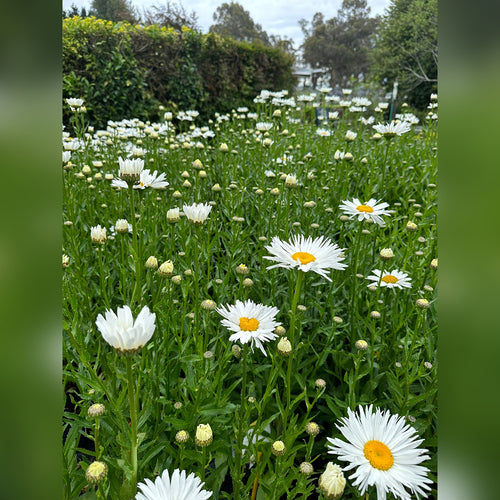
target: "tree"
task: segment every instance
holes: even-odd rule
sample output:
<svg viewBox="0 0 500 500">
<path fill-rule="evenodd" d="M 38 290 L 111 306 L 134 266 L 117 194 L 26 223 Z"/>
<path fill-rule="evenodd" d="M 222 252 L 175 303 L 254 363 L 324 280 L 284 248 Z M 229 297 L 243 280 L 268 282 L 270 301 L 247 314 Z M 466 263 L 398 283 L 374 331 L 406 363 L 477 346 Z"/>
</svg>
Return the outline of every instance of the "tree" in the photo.
<svg viewBox="0 0 500 500">
<path fill-rule="evenodd" d="M 227 36 L 239 41 L 256 42 L 260 42 L 266 45 L 270 45 L 269 35 L 263 30 L 261 25 L 255 23 L 248 12 L 238 3 L 232 2 L 230 3 L 224 3 L 216 9 L 213 15 L 214 24 L 210 26 L 209 31 L 216 33 L 222 36 Z"/>
<path fill-rule="evenodd" d="M 295 61 L 296 55 L 296 50 L 294 47 L 294 40 L 285 36 L 275 35 L 270 34 L 269 38 L 271 46 L 280 49 L 286 53 L 292 56 Z"/>
<path fill-rule="evenodd" d="M 370 17 L 370 8 L 365 0 L 344 0 L 341 7 L 334 18 L 325 21 L 322 13 L 316 13 L 310 24 L 302 18 L 299 22 L 305 37 L 303 45 L 303 60 L 314 68 L 327 68 L 330 73 L 330 84 L 344 85 L 351 76 L 358 77 L 366 74 L 370 66 L 369 53 L 373 45 L 374 35 L 379 19 Z"/>
<path fill-rule="evenodd" d="M 166 5 L 153 5 L 149 10 L 145 9 L 144 12 L 143 21 L 145 25 L 150 25 L 155 24 L 160 26 L 171 27 L 179 31 L 180 31 L 183 25 L 194 31 L 199 31 L 197 15 L 193 10 L 189 15 L 181 4 L 178 5 L 174 2 L 167 1 Z"/>
<path fill-rule="evenodd" d="M 64 10 L 62 11 L 63 17 L 64 18 L 68 18 L 76 16 L 83 18 L 89 17 L 86 10 L 83 6 L 80 11 L 79 11 L 77 6 L 73 3 L 70 8 L 66 11 Z"/>
<path fill-rule="evenodd" d="M 376 33 L 376 45 L 372 53 L 372 67 L 373 75 L 379 78 L 386 86 L 388 90 L 392 87 L 393 81 L 397 76 L 400 95 L 404 95 L 408 103 L 419 109 L 424 109 L 428 103 L 430 94 L 436 92 L 437 86 L 437 0 L 393 0 Z"/>
<path fill-rule="evenodd" d="M 116 22 L 123 21 L 129 22 L 133 24 L 138 21 L 138 17 L 133 6 L 132 5 L 129 0 L 92 0 L 91 9 L 91 14 L 98 18 Z"/>
</svg>

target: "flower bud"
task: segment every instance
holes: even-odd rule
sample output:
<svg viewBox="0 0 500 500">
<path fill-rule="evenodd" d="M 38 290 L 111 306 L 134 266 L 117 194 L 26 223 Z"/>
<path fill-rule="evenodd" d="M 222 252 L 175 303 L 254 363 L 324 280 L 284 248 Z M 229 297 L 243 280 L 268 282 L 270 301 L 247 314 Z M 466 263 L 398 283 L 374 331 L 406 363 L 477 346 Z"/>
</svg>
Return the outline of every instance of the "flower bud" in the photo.
<svg viewBox="0 0 500 500">
<path fill-rule="evenodd" d="M 205 447 L 211 444 L 213 440 L 213 433 L 210 424 L 199 424 L 196 429 L 195 442 L 199 447 Z"/>
<path fill-rule="evenodd" d="M 424 299 L 425 298 L 421 298 L 416 300 L 416 305 L 420 308 L 424 309 L 429 308 L 430 304 L 429 304 L 428 300 Z"/>
<path fill-rule="evenodd" d="M 90 406 L 88 410 L 88 416 L 93 418 L 98 417 L 104 414 L 105 410 L 105 406 L 102 404 L 98 403 Z"/>
<path fill-rule="evenodd" d="M 85 473 L 86 478 L 88 482 L 93 484 L 102 481 L 107 475 L 108 469 L 107 465 L 103 462 L 99 461 L 93 461 L 88 467 Z"/>
<path fill-rule="evenodd" d="M 172 276 L 174 267 L 172 262 L 173 261 L 169 260 L 161 264 L 157 271 L 161 276 L 166 277 L 168 278 Z"/>
<path fill-rule="evenodd" d="M 167 222 L 174 223 L 179 221 L 180 219 L 180 209 L 178 208 L 173 208 L 168 210 L 166 215 L 167 221 Z"/>
<path fill-rule="evenodd" d="M 367 350 L 368 348 L 368 344 L 365 340 L 359 339 L 361 340 L 356 341 L 355 345 L 358 350 Z"/>
<path fill-rule="evenodd" d="M 380 251 L 380 257 L 384 260 L 389 260 L 393 258 L 394 256 L 393 250 L 389 248 L 385 248 Z"/>
<path fill-rule="evenodd" d="M 311 475 L 314 471 L 314 469 L 311 463 L 309 462 L 302 462 L 299 467 L 300 472 L 306 476 Z"/>
<path fill-rule="evenodd" d="M 175 439 L 177 443 L 182 444 L 188 441 L 189 439 L 189 434 L 188 432 L 184 430 L 181 430 L 176 433 Z"/>
<path fill-rule="evenodd" d="M 145 264 L 145 268 L 148 269 L 157 269 L 158 267 L 158 262 L 156 257 L 154 256 L 150 256 L 147 260 Z"/>
<path fill-rule="evenodd" d="M 278 441 L 273 442 L 271 449 L 272 453 L 277 456 L 281 456 L 285 454 L 286 450 L 286 447 L 283 441 L 278 440 Z"/>
<path fill-rule="evenodd" d="M 216 302 L 210 299 L 205 299 L 207 300 L 202 301 L 201 306 L 203 309 L 208 310 L 212 310 L 216 309 L 217 305 Z"/>
<path fill-rule="evenodd" d="M 319 477 L 318 485 L 325 498 L 329 500 L 337 500 L 342 496 L 346 483 L 342 470 L 338 465 L 329 462 L 324 473 Z"/>
<path fill-rule="evenodd" d="M 305 431 L 308 432 L 306 433 L 312 436 L 316 436 L 319 434 L 320 430 L 320 429 L 317 423 L 313 422 L 308 422 L 305 427 Z"/>
<path fill-rule="evenodd" d="M 249 273 L 249 269 L 246 265 L 242 264 L 241 264 L 235 268 L 237 273 L 242 275 L 246 275 Z"/>
<path fill-rule="evenodd" d="M 315 382 L 316 387 L 320 389 L 325 388 L 326 386 L 326 381 L 324 379 L 318 378 Z"/>
<path fill-rule="evenodd" d="M 291 354 L 292 350 L 292 346 L 290 342 L 287 337 L 281 337 L 278 343 L 277 347 L 278 353 L 284 356 L 288 356 Z"/>
</svg>

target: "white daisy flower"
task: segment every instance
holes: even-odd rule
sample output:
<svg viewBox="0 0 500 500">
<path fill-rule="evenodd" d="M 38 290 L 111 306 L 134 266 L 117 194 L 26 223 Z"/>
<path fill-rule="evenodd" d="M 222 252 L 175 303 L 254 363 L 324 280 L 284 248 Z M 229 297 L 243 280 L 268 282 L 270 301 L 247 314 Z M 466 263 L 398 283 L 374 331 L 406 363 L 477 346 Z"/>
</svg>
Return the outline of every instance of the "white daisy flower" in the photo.
<svg viewBox="0 0 500 500">
<path fill-rule="evenodd" d="M 242 302 L 238 299 L 234 305 L 222 306 L 215 310 L 226 319 L 221 320 L 222 325 L 235 333 L 230 336 L 229 341 L 239 341 L 243 344 L 250 342 L 252 352 L 255 345 L 267 356 L 262 343 L 278 338 L 273 329 L 282 324 L 274 320 L 279 311 L 278 308 L 257 304 L 250 300 Z"/>
<path fill-rule="evenodd" d="M 67 103 L 73 111 L 75 108 L 79 108 L 83 105 L 84 101 L 84 100 L 80 98 L 67 98 L 66 101 Z"/>
<path fill-rule="evenodd" d="M 329 130 L 321 128 L 319 128 L 316 130 L 316 134 L 323 137 L 327 137 L 331 135 L 331 133 Z"/>
<path fill-rule="evenodd" d="M 208 204 L 199 204 L 195 203 L 192 205 L 183 205 L 183 211 L 189 221 L 195 224 L 203 224 L 206 220 L 212 208 L 212 206 Z"/>
<path fill-rule="evenodd" d="M 144 160 L 140 158 L 132 159 L 127 159 L 123 160 L 120 156 L 119 159 L 119 176 L 123 181 L 132 182 L 140 180 L 140 174 L 144 167 Z"/>
<path fill-rule="evenodd" d="M 151 338 L 155 330 L 155 314 L 150 312 L 148 307 L 144 306 L 134 322 L 131 310 L 129 306 L 125 306 L 117 309 L 116 315 L 113 311 L 107 310 L 104 318 L 100 313 L 96 321 L 96 325 L 106 342 L 116 349 L 125 352 L 135 351 L 143 347 Z"/>
<path fill-rule="evenodd" d="M 359 199 L 355 198 L 351 201 L 343 201 L 339 207 L 351 220 L 356 216 L 358 217 L 358 221 L 362 221 L 364 219 L 370 219 L 382 227 L 385 223 L 381 216 L 384 215 L 390 215 L 386 208 L 390 205 L 385 202 L 379 203 L 380 200 L 371 199 L 367 202 L 361 203 Z"/>
<path fill-rule="evenodd" d="M 364 495 L 369 486 L 376 486 L 378 500 L 386 500 L 388 491 L 401 500 L 410 500 L 410 495 L 406 489 L 407 488 L 414 494 L 426 497 L 432 481 L 427 476 L 429 469 L 418 464 L 430 458 L 426 449 L 417 448 L 424 441 L 418 438 L 414 429 L 405 423 L 404 418 L 396 414 L 392 416 L 389 411 L 377 409 L 374 414 L 371 405 L 367 408 L 359 407 L 357 414 L 348 408 L 348 417 L 342 418 L 341 425 L 337 427 L 348 442 L 338 439 L 327 438 L 330 443 L 329 453 L 337 455 L 340 460 L 350 462 L 343 471 L 356 470 L 348 479 L 354 480 L 352 484 Z"/>
<path fill-rule="evenodd" d="M 373 128 L 379 133 L 386 137 L 393 137 L 397 134 L 399 136 L 411 130 L 411 125 L 406 122 L 397 122 L 391 121 L 391 123 L 373 125 Z"/>
<path fill-rule="evenodd" d="M 267 122 L 257 122 L 255 126 L 256 130 L 263 132 L 267 131 L 271 129 L 273 125 L 273 123 Z"/>
<path fill-rule="evenodd" d="M 156 170 L 151 174 L 149 169 L 144 169 L 140 174 L 139 184 L 134 185 L 134 189 L 144 189 L 148 187 L 155 189 L 162 189 L 170 184 L 164 180 L 166 175 L 165 173 L 158 174 Z"/>
<path fill-rule="evenodd" d="M 373 284 L 378 285 L 379 281 L 381 287 L 394 288 L 411 288 L 411 278 L 409 278 L 407 273 L 405 273 L 395 270 L 389 272 L 376 269 L 374 270 L 372 275 L 365 278 L 372 281 L 368 286 L 372 286 Z"/>
<path fill-rule="evenodd" d="M 182 471 L 175 469 L 170 478 L 167 468 L 161 475 L 156 478 L 154 483 L 149 479 L 145 479 L 144 482 L 137 485 L 140 490 L 136 495 L 135 500 L 205 500 L 211 497 L 213 493 L 202 489 L 204 484 L 193 472 L 186 476 L 186 471 Z"/>
<path fill-rule="evenodd" d="M 304 272 L 313 271 L 331 281 L 327 273 L 327 269 L 334 269 L 341 270 L 345 269 L 348 265 L 339 262 L 345 258 L 342 249 L 328 239 L 321 236 L 313 240 L 311 237 L 306 238 L 302 235 L 292 237 L 291 242 L 285 242 L 274 236 L 270 245 L 265 247 L 273 256 L 264 256 L 264 258 L 278 263 L 267 268 L 283 267 L 291 269 L 296 268 Z"/>
<path fill-rule="evenodd" d="M 91 238 L 92 242 L 97 243 L 103 244 L 106 241 L 107 237 L 106 232 L 106 228 L 99 225 L 91 227 L 91 228 L 90 234 L 91 232 Z"/>
</svg>

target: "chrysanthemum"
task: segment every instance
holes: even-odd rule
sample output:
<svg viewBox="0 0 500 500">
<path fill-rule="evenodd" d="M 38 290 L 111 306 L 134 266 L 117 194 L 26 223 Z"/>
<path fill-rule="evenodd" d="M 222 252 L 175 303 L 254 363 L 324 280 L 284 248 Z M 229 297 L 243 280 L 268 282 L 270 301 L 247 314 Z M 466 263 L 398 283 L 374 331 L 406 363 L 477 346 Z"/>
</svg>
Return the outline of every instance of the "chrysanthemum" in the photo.
<svg viewBox="0 0 500 500">
<path fill-rule="evenodd" d="M 321 128 L 319 128 L 316 130 L 316 134 L 323 137 L 327 137 L 331 135 L 331 133 L 329 130 Z"/>
<path fill-rule="evenodd" d="M 367 279 L 372 281 L 369 286 L 380 283 L 380 287 L 397 288 L 411 288 L 411 278 L 409 278 L 407 273 L 404 273 L 397 270 L 387 271 L 382 271 L 375 268 L 372 275 L 367 277 Z"/>
<path fill-rule="evenodd" d="M 311 237 L 306 238 L 302 235 L 294 235 L 290 242 L 285 242 L 274 236 L 270 245 L 265 247 L 273 256 L 263 256 L 267 259 L 278 263 L 267 268 L 270 269 L 277 267 L 292 268 L 297 268 L 304 272 L 313 271 L 331 281 L 327 274 L 327 269 L 332 269 L 343 270 L 348 266 L 340 261 L 344 259 L 343 250 L 334 244 L 327 238 L 321 236 L 313 240 Z"/>
<path fill-rule="evenodd" d="M 136 495 L 135 500 L 205 500 L 211 497 L 213 493 L 202 489 L 204 484 L 193 472 L 186 476 L 186 471 L 182 471 L 175 469 L 170 478 L 167 468 L 161 475 L 156 478 L 154 484 L 150 479 L 145 479 L 144 482 L 137 485 L 140 490 Z"/>
<path fill-rule="evenodd" d="M 371 405 L 367 408 L 359 407 L 357 414 L 348 408 L 348 417 L 341 419 L 342 425 L 337 427 L 348 442 L 338 439 L 327 438 L 330 443 L 328 452 L 337 455 L 339 459 L 350 463 L 342 470 L 347 471 L 357 469 L 348 479 L 354 480 L 353 484 L 363 496 L 369 486 L 376 485 L 378 500 L 386 500 L 388 491 L 401 500 L 410 500 L 410 495 L 406 489 L 407 487 L 413 494 L 426 496 L 432 482 L 427 476 L 428 469 L 418 464 L 430 458 L 426 449 L 417 448 L 424 441 L 418 438 L 415 430 L 404 422 L 404 418 L 396 414 L 392 416 L 389 411 L 377 409 L 374 414 Z"/>
<path fill-rule="evenodd" d="M 141 171 L 140 176 L 139 183 L 133 187 L 136 189 L 144 189 L 148 187 L 155 189 L 160 189 L 165 187 L 169 185 L 169 183 L 163 179 L 165 179 L 165 173 L 158 174 L 156 170 L 151 174 L 149 169 L 144 169 L 146 170 Z"/>
<path fill-rule="evenodd" d="M 97 243 L 104 244 L 107 238 L 106 232 L 106 228 L 99 225 L 91 227 L 91 238 L 92 242 Z"/>
<path fill-rule="evenodd" d="M 128 182 L 135 182 L 140 179 L 140 175 L 144 167 L 144 160 L 140 158 L 132 159 L 127 159 L 123 160 L 120 156 L 119 158 L 119 176 L 121 180 Z"/>
<path fill-rule="evenodd" d="M 129 306 L 125 306 L 117 309 L 116 315 L 113 311 L 107 310 L 104 318 L 100 313 L 96 321 L 96 325 L 106 342 L 119 351 L 126 352 L 136 351 L 144 346 L 151 338 L 155 330 L 155 314 L 150 312 L 148 307 L 146 306 L 141 310 L 135 321 Z"/>
<path fill-rule="evenodd" d="M 252 350 L 255 345 L 267 356 L 262 343 L 278 338 L 273 329 L 282 324 L 274 320 L 279 310 L 275 307 L 266 306 L 261 304 L 257 304 L 250 300 L 243 302 L 238 299 L 234 305 L 222 306 L 215 310 L 226 319 L 221 320 L 222 325 L 235 333 L 229 337 L 229 341 L 239 341 L 243 344 L 250 342 Z"/>
<path fill-rule="evenodd" d="M 256 130 L 263 132 L 267 131 L 271 129 L 273 125 L 273 123 L 267 122 L 257 122 L 255 126 Z"/>
<path fill-rule="evenodd" d="M 212 208 L 212 206 L 208 204 L 199 204 L 195 203 L 192 205 L 183 205 L 183 211 L 189 221 L 195 224 L 203 224 L 206 220 Z"/>
<path fill-rule="evenodd" d="M 385 124 L 379 124 L 372 126 L 376 131 L 386 137 L 393 137 L 397 134 L 399 136 L 411 130 L 411 125 L 406 122 L 393 122 Z"/>
<path fill-rule="evenodd" d="M 73 111 L 75 108 L 79 108 L 83 105 L 84 101 L 84 100 L 80 98 L 67 98 L 66 101 L 67 103 Z"/>
<path fill-rule="evenodd" d="M 351 220 L 356 216 L 358 217 L 358 221 L 362 221 L 364 219 L 371 219 L 376 223 L 382 227 L 385 223 L 381 216 L 384 215 L 390 215 L 386 208 L 390 205 L 385 202 L 380 203 L 379 200 L 372 199 L 362 204 L 359 199 L 355 198 L 351 201 L 343 201 L 339 207 Z"/>
</svg>

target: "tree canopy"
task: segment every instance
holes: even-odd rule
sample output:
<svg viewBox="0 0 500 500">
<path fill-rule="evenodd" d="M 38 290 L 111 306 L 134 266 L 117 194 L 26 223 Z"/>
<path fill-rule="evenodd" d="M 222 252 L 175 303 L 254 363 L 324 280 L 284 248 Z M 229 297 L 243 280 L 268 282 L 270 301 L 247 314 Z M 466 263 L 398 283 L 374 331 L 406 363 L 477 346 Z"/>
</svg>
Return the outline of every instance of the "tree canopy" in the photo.
<svg viewBox="0 0 500 500">
<path fill-rule="evenodd" d="M 376 33 L 376 45 L 372 54 L 372 70 L 375 75 L 390 88 L 395 78 L 398 77 L 399 92 L 404 95 L 408 103 L 420 109 L 424 108 L 428 102 L 431 93 L 436 92 L 437 84 L 437 0 L 393 0 Z"/>
<path fill-rule="evenodd" d="M 263 30 L 261 25 L 255 23 L 251 17 L 249 12 L 244 9 L 241 5 L 235 2 L 224 3 L 217 8 L 213 15 L 214 24 L 210 26 L 209 31 L 216 33 L 222 36 L 227 36 L 239 41 L 256 42 L 260 42 L 266 45 L 270 45 L 270 40 L 268 34 Z"/>
<path fill-rule="evenodd" d="M 194 31 L 199 31 L 197 15 L 194 11 L 188 13 L 182 5 L 174 2 L 167 1 L 166 4 L 160 4 L 154 5 L 149 9 L 144 10 L 143 20 L 144 24 L 149 25 L 155 24 L 160 26 L 171 27 L 179 31 L 180 31 L 184 25 Z"/>
<path fill-rule="evenodd" d="M 374 35 L 379 19 L 370 17 L 370 8 L 365 0 L 343 0 L 342 6 L 338 11 L 336 17 L 325 21 L 323 13 L 315 13 L 310 24 L 306 19 L 299 20 L 305 39 L 303 46 L 303 60 L 314 68 L 327 68 L 330 72 L 330 83 L 342 85 L 352 76 L 358 77 L 367 73 L 370 64 L 369 53 L 373 46 L 374 40 Z"/>
<path fill-rule="evenodd" d="M 131 23 L 135 23 L 138 21 L 138 17 L 133 6 L 129 0 L 92 0 L 90 13 L 98 18 L 117 22 L 122 21 L 126 21 Z"/>
</svg>

